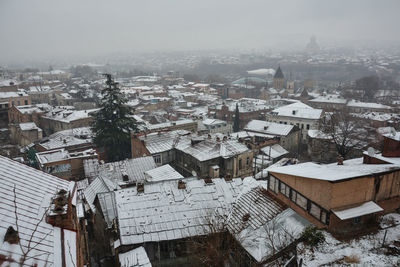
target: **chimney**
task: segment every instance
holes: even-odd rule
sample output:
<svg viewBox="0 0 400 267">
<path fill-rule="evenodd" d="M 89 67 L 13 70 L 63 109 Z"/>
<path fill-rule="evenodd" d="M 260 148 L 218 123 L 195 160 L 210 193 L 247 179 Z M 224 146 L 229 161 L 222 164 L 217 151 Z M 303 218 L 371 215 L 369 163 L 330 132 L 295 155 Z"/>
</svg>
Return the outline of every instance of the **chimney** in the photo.
<svg viewBox="0 0 400 267">
<path fill-rule="evenodd" d="M 264 126 L 264 130 L 267 130 L 268 127 L 266 126 Z"/>
<path fill-rule="evenodd" d="M 209 133 L 208 135 L 208 139 L 211 139 L 211 135 Z"/>
<path fill-rule="evenodd" d="M 123 173 L 122 176 L 122 178 L 124 182 L 128 182 L 129 181 L 129 177 L 127 173 Z"/>
<path fill-rule="evenodd" d="M 57 192 L 57 193 L 52 199 L 49 210 L 48 210 L 46 218 L 46 222 L 56 227 L 65 228 L 73 230 L 76 227 L 73 223 L 71 208 L 72 209 L 69 193 L 66 190 L 62 189 Z"/>
<path fill-rule="evenodd" d="M 205 183 L 208 184 L 212 184 L 213 183 L 211 177 L 207 177 L 205 178 L 204 179 Z"/>
<path fill-rule="evenodd" d="M 178 189 L 186 189 L 186 183 L 181 180 L 179 180 L 178 183 Z"/>
<path fill-rule="evenodd" d="M 137 183 L 137 192 L 140 193 L 144 193 L 144 184 L 142 183 Z"/>
<path fill-rule="evenodd" d="M 242 218 L 243 222 L 247 222 L 250 218 L 250 214 L 248 213 L 244 215 L 243 216 Z"/>
<path fill-rule="evenodd" d="M 8 242 L 10 244 L 18 244 L 18 243 L 20 239 L 17 231 L 11 226 L 9 226 L 4 237 L 4 242 Z"/>
<path fill-rule="evenodd" d="M 292 115 L 295 115 L 296 114 L 296 110 L 292 110 Z"/>
<path fill-rule="evenodd" d="M 343 157 L 342 156 L 338 156 L 337 161 L 337 165 L 343 165 Z"/>
<path fill-rule="evenodd" d="M 227 136 L 224 136 L 223 139 L 224 142 L 227 141 Z"/>
<path fill-rule="evenodd" d="M 232 177 L 231 177 L 230 173 L 227 173 L 224 178 L 226 182 L 227 181 L 232 181 Z"/>
<path fill-rule="evenodd" d="M 216 139 L 217 142 L 220 142 L 220 138 L 218 136 Z"/>
</svg>

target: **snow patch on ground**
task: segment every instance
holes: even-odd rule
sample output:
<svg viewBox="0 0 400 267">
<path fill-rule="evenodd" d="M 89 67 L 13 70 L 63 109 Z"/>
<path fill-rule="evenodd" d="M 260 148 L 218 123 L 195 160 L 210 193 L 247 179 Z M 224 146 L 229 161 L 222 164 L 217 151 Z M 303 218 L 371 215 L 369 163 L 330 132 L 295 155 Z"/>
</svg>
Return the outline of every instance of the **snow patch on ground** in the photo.
<svg viewBox="0 0 400 267">
<path fill-rule="evenodd" d="M 371 234 L 346 242 L 342 242 L 334 238 L 331 234 L 323 231 L 326 241 L 313 249 L 301 243 L 298 246 L 298 257 L 303 259 L 303 266 L 307 267 L 326 266 L 400 266 L 400 259 L 399 255 L 385 255 L 388 251 L 387 247 L 397 247 L 400 251 L 400 214 L 394 213 L 383 216 L 381 226 L 383 228 L 389 227 L 388 228 L 379 230 L 376 234 Z M 350 257 L 354 256 L 359 259 L 359 263 L 352 265 L 343 261 L 345 256 Z M 382 249 L 382 242 L 387 229 L 387 235 L 385 241 L 385 247 Z"/>
</svg>

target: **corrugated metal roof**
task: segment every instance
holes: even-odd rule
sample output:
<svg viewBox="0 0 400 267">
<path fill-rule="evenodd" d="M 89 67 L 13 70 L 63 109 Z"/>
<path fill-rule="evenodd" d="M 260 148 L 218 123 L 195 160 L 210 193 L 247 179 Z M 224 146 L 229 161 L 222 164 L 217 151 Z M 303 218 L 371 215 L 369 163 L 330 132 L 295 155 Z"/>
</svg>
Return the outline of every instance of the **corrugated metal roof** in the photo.
<svg viewBox="0 0 400 267">
<path fill-rule="evenodd" d="M 277 136 L 285 136 L 289 134 L 292 130 L 294 127 L 293 125 L 285 124 L 281 124 L 277 123 L 258 120 L 252 120 L 245 126 L 244 130 L 252 132 L 256 132 L 266 134 Z"/>
<path fill-rule="evenodd" d="M 207 184 L 202 180 L 195 180 L 186 182 L 186 189 L 178 189 L 178 181 L 171 181 L 160 183 L 146 184 L 144 188 L 144 193 L 137 193 L 136 188 L 129 188 L 115 191 L 118 213 L 120 239 L 122 245 L 138 244 L 146 242 L 156 242 L 166 240 L 173 240 L 192 236 L 203 235 L 210 231 L 209 226 L 209 217 L 216 212 L 217 209 L 224 210 L 231 205 L 240 191 L 242 180 L 238 178 L 228 182 L 223 179 L 213 179 L 213 184 Z"/>
<path fill-rule="evenodd" d="M 99 176 L 105 177 L 118 183 L 131 183 L 145 180 L 145 172 L 153 169 L 157 167 L 154 161 L 153 157 L 149 156 L 145 157 L 131 159 L 115 162 L 103 164 L 100 164 L 97 159 L 84 160 L 84 164 L 85 176 L 90 179 L 94 179 Z M 128 181 L 123 181 L 123 175 L 128 175 Z"/>
<path fill-rule="evenodd" d="M 150 267 L 152 266 L 145 250 L 142 246 L 124 253 L 119 253 L 118 258 L 119 256 L 119 261 L 121 265 L 121 267 Z"/>
<path fill-rule="evenodd" d="M 9 225 L 16 229 L 16 224 L 14 198 L 17 205 L 17 209 L 19 229 L 19 236 L 21 240 L 22 246 L 26 247 L 30 237 L 35 230 L 35 225 L 39 225 L 38 226 L 31 243 L 32 248 L 25 263 L 26 265 L 51 266 L 58 266 L 56 254 L 61 255 L 61 246 L 57 246 L 60 242 L 60 236 L 56 235 L 55 231 L 60 229 L 49 224 L 42 220 L 42 215 L 49 206 L 51 199 L 58 190 L 63 189 L 67 191 L 71 188 L 74 183 L 59 178 L 27 166 L 7 158 L 0 156 L 0 170 L 1 174 L 0 185 L 0 254 L 10 257 L 18 263 L 22 255 L 21 249 L 18 244 L 12 245 L 3 240 Z M 14 197 L 14 187 L 16 194 L 16 200 Z M 74 235 L 70 237 L 74 240 Z"/>
<path fill-rule="evenodd" d="M 178 172 L 168 164 L 145 172 L 146 177 L 146 181 L 151 183 L 152 182 L 160 182 L 170 180 L 177 180 L 185 178 Z"/>
<path fill-rule="evenodd" d="M 120 189 L 120 188 L 117 184 L 110 180 L 106 178 L 102 177 L 97 177 L 83 192 L 84 195 L 87 203 L 89 204 L 90 208 L 93 212 L 96 212 L 96 208 L 94 204 L 94 201 L 97 195 L 97 194 L 107 192 L 113 191 L 116 189 Z"/>
<path fill-rule="evenodd" d="M 141 136 L 140 139 L 144 141 L 146 147 L 150 153 L 151 154 L 155 154 L 160 153 L 171 150 L 175 146 L 182 142 L 186 143 L 190 142 L 190 140 L 183 138 L 179 138 L 182 136 L 189 134 L 189 132 L 185 130 L 176 130 L 178 131 L 173 131 L 161 133 L 153 133 L 145 136 Z"/>
</svg>

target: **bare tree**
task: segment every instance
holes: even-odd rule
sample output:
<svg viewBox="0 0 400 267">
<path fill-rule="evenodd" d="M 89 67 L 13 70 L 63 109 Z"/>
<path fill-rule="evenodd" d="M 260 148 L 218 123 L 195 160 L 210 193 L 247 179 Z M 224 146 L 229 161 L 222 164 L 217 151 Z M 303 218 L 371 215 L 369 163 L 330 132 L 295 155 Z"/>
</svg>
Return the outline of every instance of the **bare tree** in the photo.
<svg viewBox="0 0 400 267">
<path fill-rule="evenodd" d="M 335 145 L 338 154 L 344 159 L 353 151 L 357 148 L 360 148 L 364 145 L 366 145 L 366 141 L 369 135 L 368 130 L 369 126 L 367 124 L 364 120 L 358 119 L 352 116 L 347 108 L 344 108 L 339 110 L 334 110 L 328 113 L 320 120 L 319 125 L 319 129 L 321 130 L 321 134 L 329 138 L 325 138 L 327 142 L 333 142 Z"/>
</svg>

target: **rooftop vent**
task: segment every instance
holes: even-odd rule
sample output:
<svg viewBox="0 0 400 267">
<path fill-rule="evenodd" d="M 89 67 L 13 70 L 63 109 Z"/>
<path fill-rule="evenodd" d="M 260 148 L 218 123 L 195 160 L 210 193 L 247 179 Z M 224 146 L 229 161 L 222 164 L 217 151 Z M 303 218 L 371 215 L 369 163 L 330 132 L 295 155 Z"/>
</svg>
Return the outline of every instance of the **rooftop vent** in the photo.
<svg viewBox="0 0 400 267">
<path fill-rule="evenodd" d="M 208 184 L 212 184 L 213 183 L 211 177 L 207 177 L 205 178 L 204 179 L 205 183 Z"/>
<path fill-rule="evenodd" d="M 186 183 L 181 180 L 179 180 L 178 183 L 178 189 L 186 189 Z"/>
<path fill-rule="evenodd" d="M 18 231 L 17 231 L 11 226 L 9 226 L 6 233 L 4 237 L 4 242 L 7 242 L 11 244 L 16 244 L 18 243 L 20 239 L 19 238 Z"/>
<path fill-rule="evenodd" d="M 142 183 L 137 183 L 137 192 L 139 193 L 143 193 L 144 191 L 144 184 Z"/>
<path fill-rule="evenodd" d="M 342 156 L 338 156 L 337 161 L 337 165 L 343 165 L 343 157 Z"/>
<path fill-rule="evenodd" d="M 243 214 L 242 220 L 243 222 L 247 222 L 250 218 L 250 214 L 248 213 L 244 215 Z"/>
<path fill-rule="evenodd" d="M 264 126 L 264 130 L 267 130 L 268 126 Z"/>
</svg>

